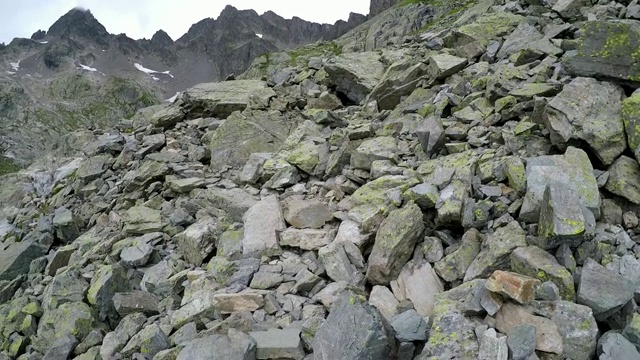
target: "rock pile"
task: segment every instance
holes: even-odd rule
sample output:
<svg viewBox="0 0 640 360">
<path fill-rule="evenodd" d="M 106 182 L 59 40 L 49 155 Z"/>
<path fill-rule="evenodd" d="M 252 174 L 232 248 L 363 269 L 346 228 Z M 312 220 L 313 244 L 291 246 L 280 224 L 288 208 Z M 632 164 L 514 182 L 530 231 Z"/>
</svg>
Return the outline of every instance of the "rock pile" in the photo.
<svg viewBox="0 0 640 360">
<path fill-rule="evenodd" d="M 282 67 L 263 79 L 248 79 L 198 85 L 170 105 L 142 110 L 119 129 L 100 134 L 75 158 L 51 158 L 48 164 L 2 178 L 0 229 L 0 358 L 35 359 L 497 359 L 640 359 L 640 226 L 640 166 L 638 162 L 638 75 L 635 32 L 640 7 L 634 2 L 565 0 L 555 1 L 483 1 L 467 3 L 449 28 L 435 28 L 379 51 L 309 59 L 304 67 Z"/>
</svg>

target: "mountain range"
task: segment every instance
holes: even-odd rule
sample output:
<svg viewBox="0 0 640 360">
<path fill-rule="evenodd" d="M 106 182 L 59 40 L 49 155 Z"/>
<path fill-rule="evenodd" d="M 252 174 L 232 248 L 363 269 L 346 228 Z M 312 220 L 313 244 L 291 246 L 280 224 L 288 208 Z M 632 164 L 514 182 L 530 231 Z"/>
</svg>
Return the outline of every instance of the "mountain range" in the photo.
<svg viewBox="0 0 640 360">
<path fill-rule="evenodd" d="M 299 18 L 285 19 L 270 11 L 260 15 L 252 10 L 239 10 L 229 5 L 221 13 L 217 19 L 207 18 L 192 25 L 188 32 L 175 41 L 164 31 L 158 30 L 151 39 L 134 40 L 123 34 L 110 34 L 89 10 L 74 8 L 60 18 L 47 30 L 36 31 L 31 38 L 17 38 L 0 49 L 0 168 L 7 172 L 28 164 L 48 150 L 73 147 L 72 140 L 64 135 L 79 128 L 100 128 L 113 126 L 115 122 L 133 115 L 137 109 L 172 99 L 179 92 L 199 83 L 215 81 L 244 72 L 254 59 L 263 54 L 290 49 L 320 41 L 331 41 L 366 21 L 366 16 L 352 13 L 347 21 L 341 20 L 332 25 L 308 22 Z"/>
</svg>

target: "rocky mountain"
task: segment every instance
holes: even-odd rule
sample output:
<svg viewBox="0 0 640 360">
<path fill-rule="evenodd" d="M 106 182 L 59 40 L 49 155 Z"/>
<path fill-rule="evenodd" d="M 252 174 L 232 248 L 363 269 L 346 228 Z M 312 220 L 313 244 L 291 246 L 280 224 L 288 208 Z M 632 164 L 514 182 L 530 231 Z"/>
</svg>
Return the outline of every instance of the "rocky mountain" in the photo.
<svg viewBox="0 0 640 360">
<path fill-rule="evenodd" d="M 176 93 L 203 82 L 222 80 L 228 76 L 243 73 L 256 57 L 266 53 L 284 50 L 320 41 L 331 41 L 366 20 L 364 15 L 352 14 L 347 21 L 339 21 L 334 25 L 310 23 L 299 18 L 285 19 L 272 12 L 259 15 L 253 10 L 239 10 L 228 5 L 217 19 L 205 19 L 193 25 L 185 35 L 174 41 L 161 29 L 150 39 L 134 40 L 122 34 L 111 35 L 88 10 L 74 9 L 63 16 L 46 31 L 38 31 L 29 39 L 16 38 L 0 51 L 0 146 L 1 153 L 0 166 L 5 171 L 13 169 L 11 164 L 26 165 L 44 153 L 55 148 L 65 154 L 75 141 L 64 136 L 68 133 L 84 127 L 110 128 L 122 118 L 132 116 L 137 109 L 158 103 L 174 97 Z"/>
<path fill-rule="evenodd" d="M 190 359 L 419 359 L 640 359 L 640 161 L 640 69 L 636 64 L 640 35 L 640 7 L 634 2 L 469 0 L 457 2 L 399 3 L 335 41 L 262 56 L 238 79 L 194 85 L 171 102 L 143 108 L 108 131 L 98 129 L 75 131 L 76 147 L 68 157 L 53 153 L 26 169 L 0 177 L 0 357 L 10 359 Z M 392 23 L 374 50 L 343 52 L 338 44 L 349 41 L 355 49 L 366 49 L 368 34 Z M 427 14 L 425 27 L 402 33 L 414 26 L 411 16 L 393 20 L 393 16 L 415 12 Z"/>
</svg>

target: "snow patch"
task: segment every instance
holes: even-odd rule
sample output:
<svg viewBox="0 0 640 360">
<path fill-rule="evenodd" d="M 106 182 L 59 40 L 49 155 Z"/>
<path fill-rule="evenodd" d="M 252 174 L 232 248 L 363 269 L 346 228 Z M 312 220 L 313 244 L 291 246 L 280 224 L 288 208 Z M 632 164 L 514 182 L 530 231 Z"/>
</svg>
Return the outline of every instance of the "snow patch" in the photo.
<svg viewBox="0 0 640 360">
<path fill-rule="evenodd" d="M 49 42 L 47 41 L 42 41 L 39 43 L 43 44 L 47 44 Z"/>
<path fill-rule="evenodd" d="M 159 81 L 160 79 L 158 77 L 154 76 L 152 76 L 152 79 L 155 81 Z"/>
<path fill-rule="evenodd" d="M 6 71 L 7 74 L 12 75 L 17 73 L 14 71 Z"/>
<path fill-rule="evenodd" d="M 148 74 L 164 74 L 170 76 L 171 78 L 175 77 L 171 74 L 170 75 L 170 71 L 166 71 L 162 72 L 146 68 L 140 64 L 139 63 L 135 63 L 134 66 L 140 71 L 144 72 Z"/>
<path fill-rule="evenodd" d="M 173 103 L 181 94 L 181 92 L 176 92 L 176 94 L 172 97 L 168 99 L 165 100 L 168 102 Z"/>
<path fill-rule="evenodd" d="M 84 70 L 95 72 L 97 72 L 97 69 L 95 68 L 90 67 L 83 64 L 79 64 L 80 68 L 82 68 Z"/>
<path fill-rule="evenodd" d="M 263 38 L 263 34 L 255 34 L 256 36 L 262 39 Z"/>
<path fill-rule="evenodd" d="M 18 62 L 10 62 L 10 66 L 12 67 L 14 71 L 18 71 L 19 69 L 19 67 L 20 61 L 16 61 Z"/>
</svg>

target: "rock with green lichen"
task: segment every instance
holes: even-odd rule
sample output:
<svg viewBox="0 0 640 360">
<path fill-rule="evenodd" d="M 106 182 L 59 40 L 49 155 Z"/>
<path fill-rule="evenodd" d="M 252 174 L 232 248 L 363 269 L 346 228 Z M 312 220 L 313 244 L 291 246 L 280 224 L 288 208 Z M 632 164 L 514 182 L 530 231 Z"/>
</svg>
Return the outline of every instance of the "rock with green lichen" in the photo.
<svg viewBox="0 0 640 360">
<path fill-rule="evenodd" d="M 562 50 L 556 47 L 533 26 L 524 21 L 506 38 L 502 46 L 496 56 L 500 59 L 506 58 L 523 50 L 533 51 L 545 54 L 556 56 L 562 54 Z"/>
<path fill-rule="evenodd" d="M 426 183 L 422 183 L 410 188 L 402 193 L 402 196 L 405 201 L 412 201 L 419 205 L 421 209 L 427 209 L 435 207 L 437 201 L 439 196 L 439 192 L 436 186 Z"/>
<path fill-rule="evenodd" d="M 540 214 L 538 229 L 538 240 L 537 245 L 545 249 L 552 249 L 566 243 L 573 247 L 578 246 L 584 238 L 587 228 L 586 222 L 579 196 L 573 189 L 564 187 L 560 183 L 548 183 L 544 194 Z"/>
<path fill-rule="evenodd" d="M 44 353 L 60 338 L 66 335 L 72 335 L 80 342 L 93 330 L 97 323 L 94 315 L 94 311 L 84 302 L 71 302 L 60 305 L 57 309 L 53 309 L 45 312 L 39 322 L 37 336 L 33 339 L 31 344 L 40 352 Z"/>
<path fill-rule="evenodd" d="M 409 177 L 401 175 L 386 175 L 369 182 L 354 192 L 351 198 L 355 205 L 374 205 L 386 208 L 391 202 L 387 194 L 390 191 L 397 189 L 402 192 L 418 184 L 419 180 L 414 177 Z"/>
<path fill-rule="evenodd" d="M 603 82 L 590 78 L 579 77 L 567 84 L 559 94 L 547 104 L 543 116 L 543 121 L 550 134 L 552 143 L 561 149 L 565 149 L 569 141 L 573 139 L 585 141 L 594 152 L 598 159 L 606 165 L 611 164 L 627 147 L 621 112 L 624 93 L 621 87 L 608 82 Z"/>
<path fill-rule="evenodd" d="M 437 210 L 437 214 L 436 223 L 440 226 L 444 226 L 461 224 L 464 201 L 468 197 L 469 193 L 468 185 L 463 181 L 455 178 L 451 183 L 444 188 L 440 193 L 435 207 Z"/>
<path fill-rule="evenodd" d="M 332 305 L 329 315 L 316 332 L 312 344 L 314 359 L 321 360 L 346 359 L 362 359 L 381 360 L 393 358 L 395 354 L 395 341 L 391 327 L 383 319 L 378 310 L 367 302 L 366 298 L 350 291 L 345 291 Z"/>
<path fill-rule="evenodd" d="M 295 121 L 290 121 L 277 112 L 256 111 L 246 112 L 240 113 L 234 113 L 227 118 L 226 122 L 215 130 L 204 135 L 202 142 L 211 150 L 211 165 L 213 169 L 221 169 L 228 165 L 235 167 L 243 167 L 252 153 L 275 153 L 285 141 L 291 131 L 295 129 Z"/>
<path fill-rule="evenodd" d="M 585 22 L 578 43 L 577 51 L 564 57 L 563 62 L 570 73 L 575 76 L 582 76 L 612 79 L 617 82 L 637 87 L 640 80 L 640 64 L 638 60 L 640 56 L 640 52 L 636 51 L 640 46 L 640 24 L 634 20 L 601 20 Z"/>
<path fill-rule="evenodd" d="M 381 61 L 380 56 L 377 52 L 365 52 L 361 53 L 348 53 L 338 56 L 332 61 L 324 66 L 328 76 L 328 82 L 336 87 L 337 91 L 341 92 L 351 101 L 357 104 L 362 102 L 383 77 L 385 69 L 385 67 Z"/>
<path fill-rule="evenodd" d="M 510 265 L 512 270 L 521 274 L 536 278 L 543 282 L 550 281 L 557 285 L 563 300 L 571 301 L 575 301 L 575 295 L 576 295 L 573 276 L 566 268 L 559 264 L 553 255 L 536 246 L 526 246 L 515 249 L 510 256 Z"/>
<path fill-rule="evenodd" d="M 435 305 L 429 321 L 430 329 L 429 338 L 422 352 L 417 356 L 415 360 L 440 359 L 444 358 L 457 359 L 474 359 L 478 357 L 479 345 L 474 330 L 480 323 L 479 319 L 465 316 L 464 312 L 466 307 L 465 302 L 473 296 L 471 291 L 476 284 L 475 280 L 457 289 L 441 293 L 435 295 Z"/>
<path fill-rule="evenodd" d="M 531 308 L 510 302 L 505 302 L 501 308 L 495 316 L 495 328 L 501 332 L 508 334 L 521 325 L 528 324 L 535 326 L 536 330 L 536 350 L 547 352 L 559 355 L 563 353 L 563 339 L 556 324 L 548 318 L 542 316 L 534 315 Z"/>
<path fill-rule="evenodd" d="M 422 210 L 414 203 L 410 202 L 402 208 L 392 211 L 387 218 L 383 221 L 377 234 L 371 254 L 368 259 L 368 267 L 366 276 L 369 282 L 375 285 L 382 285 L 387 284 L 392 280 L 396 278 L 411 255 L 416 244 L 424 229 Z"/>
<path fill-rule="evenodd" d="M 596 349 L 596 341 L 599 330 L 592 311 L 589 307 L 577 304 L 567 301 L 557 300 L 559 301 L 543 301 L 536 304 L 536 312 L 551 319 L 556 325 L 559 333 L 562 338 L 563 348 L 562 356 L 571 359 L 588 359 L 594 356 Z"/>
<path fill-rule="evenodd" d="M 500 36 L 507 35 L 515 28 L 524 21 L 524 17 L 507 12 L 493 12 L 495 13 L 485 14 L 479 17 L 476 21 L 462 26 L 457 30 L 477 40 L 481 45 L 486 46 L 491 41 Z"/>
<path fill-rule="evenodd" d="M 635 204 L 640 204 L 640 166 L 638 162 L 626 156 L 620 156 L 609 168 L 609 178 L 605 186 L 607 190 L 628 200 Z"/>
<path fill-rule="evenodd" d="M 479 232 L 475 229 L 471 229 L 464 234 L 461 242 L 454 251 L 448 254 L 442 259 L 434 264 L 434 268 L 440 277 L 446 281 L 451 282 L 459 279 L 463 279 L 467 270 L 481 250 L 481 240 Z"/>
<path fill-rule="evenodd" d="M 467 59 L 454 56 L 446 54 L 437 54 L 429 57 L 428 62 L 428 67 L 427 72 L 431 79 L 438 80 L 444 79 L 458 72 L 464 68 L 467 64 Z"/>
<path fill-rule="evenodd" d="M 396 160 L 398 150 L 397 147 L 397 139 L 389 136 L 384 136 L 382 137 L 378 137 L 364 141 L 351 155 L 351 166 L 356 168 L 368 170 L 371 169 L 371 163 L 376 160 Z"/>
<path fill-rule="evenodd" d="M 132 235 L 143 235 L 149 233 L 161 231 L 163 226 L 160 212 L 154 209 L 142 206 L 133 206 L 124 213 L 123 220 L 125 223 L 124 229 L 127 234 Z"/>
<path fill-rule="evenodd" d="M 365 104 L 376 99 L 379 110 L 393 110 L 400 102 L 403 96 L 411 94 L 415 89 L 418 83 L 427 73 L 427 65 L 410 57 L 407 57 L 392 64 L 385 72 L 381 80 L 373 89 L 365 101 Z"/>
<path fill-rule="evenodd" d="M 196 266 L 202 265 L 203 260 L 208 257 L 214 249 L 217 239 L 223 230 L 222 224 L 214 218 L 210 217 L 203 217 L 192 224 L 184 231 L 176 235 L 176 239 L 180 246 L 180 251 L 183 255 L 186 261 Z"/>
<path fill-rule="evenodd" d="M 513 221 L 505 226 L 500 228 L 486 238 L 483 248 L 475 258 L 467 270 L 464 277 L 464 282 L 479 278 L 485 278 L 489 276 L 496 270 L 504 270 L 508 268 L 509 264 L 509 257 L 512 251 L 519 247 L 526 246 L 526 242 L 525 233 L 517 221 Z"/>
<path fill-rule="evenodd" d="M 91 285 L 87 292 L 87 299 L 90 304 L 96 307 L 100 320 L 104 320 L 108 318 L 113 321 L 119 318 L 113 303 L 113 296 L 117 293 L 129 290 L 128 285 L 126 271 L 121 265 L 106 265 L 99 268 L 92 280 Z"/>
<path fill-rule="evenodd" d="M 169 347 L 169 340 L 167 336 L 157 324 L 152 324 L 147 326 L 131 338 L 125 347 L 121 350 L 121 354 L 126 357 L 130 357 L 135 353 L 139 353 L 146 357 L 152 358 L 156 353 Z"/>
<path fill-rule="evenodd" d="M 524 197 L 520 217 L 523 221 L 535 222 L 539 220 L 539 214 L 547 184 L 554 182 L 560 183 L 564 186 L 574 188 L 577 192 L 582 204 L 593 213 L 597 220 L 600 216 L 600 211 L 601 200 L 597 182 L 593 172 L 593 167 L 585 151 L 570 146 L 563 155 L 552 155 L 528 158 L 526 162 L 526 177 L 527 191 Z"/>
</svg>

